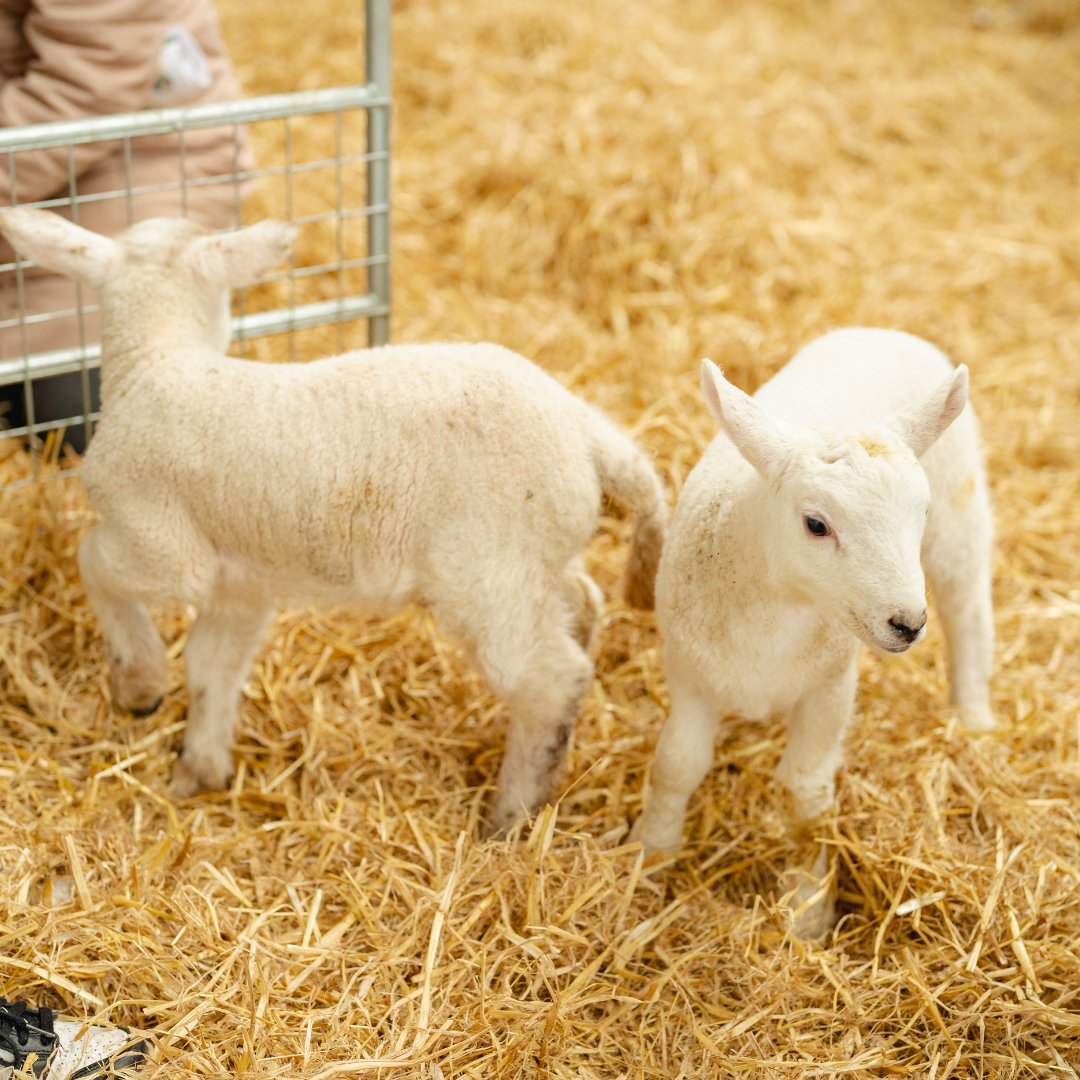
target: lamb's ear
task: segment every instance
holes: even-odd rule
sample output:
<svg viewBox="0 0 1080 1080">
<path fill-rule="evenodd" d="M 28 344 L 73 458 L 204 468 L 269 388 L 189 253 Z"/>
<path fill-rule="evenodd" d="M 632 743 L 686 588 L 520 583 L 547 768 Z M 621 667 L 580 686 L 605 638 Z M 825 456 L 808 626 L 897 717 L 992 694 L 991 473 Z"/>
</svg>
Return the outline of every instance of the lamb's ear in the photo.
<svg viewBox="0 0 1080 1080">
<path fill-rule="evenodd" d="M 760 408 L 754 400 L 726 380 L 718 367 L 708 359 L 703 359 L 701 369 L 701 386 L 706 403 L 742 456 L 763 476 L 773 476 L 782 468 L 789 454 L 793 440 L 787 427 Z"/>
<path fill-rule="evenodd" d="M 109 238 L 83 228 L 57 214 L 32 208 L 12 207 L 0 210 L 0 229 L 21 256 L 30 258 L 35 264 L 81 281 L 96 289 L 101 288 L 118 256 L 118 245 Z"/>
<path fill-rule="evenodd" d="M 922 402 L 899 413 L 892 418 L 891 425 L 904 439 L 917 457 L 921 457 L 937 440 L 964 408 L 968 397 L 968 370 L 965 365 L 961 365 Z"/>
<path fill-rule="evenodd" d="M 208 282 L 221 287 L 240 287 L 252 284 L 264 277 L 287 258 L 297 231 L 295 226 L 278 220 L 268 219 L 251 226 L 231 232 L 201 237 L 190 245 L 188 257 L 192 265 Z"/>
</svg>

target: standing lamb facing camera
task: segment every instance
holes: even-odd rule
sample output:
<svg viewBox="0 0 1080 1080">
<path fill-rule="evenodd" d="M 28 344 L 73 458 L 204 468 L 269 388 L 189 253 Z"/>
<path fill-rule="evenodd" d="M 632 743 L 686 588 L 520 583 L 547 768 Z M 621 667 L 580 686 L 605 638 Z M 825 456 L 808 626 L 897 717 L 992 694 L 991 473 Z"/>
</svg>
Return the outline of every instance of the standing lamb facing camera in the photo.
<svg viewBox="0 0 1080 1080">
<path fill-rule="evenodd" d="M 827 335 L 805 347 L 752 398 L 729 384 L 709 360 L 702 364 L 703 395 L 722 428 L 688 478 L 680 497 L 657 578 L 657 612 L 670 691 L 670 714 L 657 745 L 645 807 L 634 831 L 649 852 L 679 847 L 689 798 L 710 769 L 718 723 L 727 714 L 754 719 L 787 714 L 788 741 L 776 775 L 791 795 L 790 824 L 794 835 L 805 837 L 810 822 L 832 805 L 846 727 L 853 713 L 860 641 L 889 653 L 902 653 L 924 636 L 926 610 L 923 562 L 932 585 L 947 640 L 952 701 L 971 728 L 993 727 L 989 690 L 993 648 L 991 593 L 991 517 L 976 420 L 967 398 L 968 374 L 928 343 L 898 331 L 847 328 Z M 813 855 L 809 871 L 793 866 L 790 877 L 800 902 L 795 931 L 814 936 L 832 924 L 824 848 Z"/>
<path fill-rule="evenodd" d="M 0 210 L 0 227 L 21 254 L 98 289 L 103 318 L 102 419 L 85 461 L 82 480 L 103 521 L 85 537 L 78 556 L 84 584 L 107 644 L 113 699 L 138 714 L 156 709 L 169 683 L 166 652 L 145 605 L 181 600 L 198 610 L 187 640 L 188 727 L 173 783 L 181 796 L 230 782 L 239 693 L 276 604 L 348 604 L 384 613 L 419 602 L 466 645 L 490 685 L 510 706 L 509 736 L 490 823 L 503 830 L 547 799 L 593 671 L 589 652 L 603 600 L 579 555 L 596 529 L 604 497 L 637 516 L 625 585 L 629 602 L 648 607 L 668 516 L 661 486 L 647 457 L 626 435 L 526 359 L 494 345 L 405 345 L 362 351 L 305 364 L 265 364 L 226 357 L 230 288 L 256 281 L 286 257 L 294 230 L 270 220 L 230 234 L 211 235 L 183 220 L 150 219 L 113 241 L 41 210 Z"/>
</svg>

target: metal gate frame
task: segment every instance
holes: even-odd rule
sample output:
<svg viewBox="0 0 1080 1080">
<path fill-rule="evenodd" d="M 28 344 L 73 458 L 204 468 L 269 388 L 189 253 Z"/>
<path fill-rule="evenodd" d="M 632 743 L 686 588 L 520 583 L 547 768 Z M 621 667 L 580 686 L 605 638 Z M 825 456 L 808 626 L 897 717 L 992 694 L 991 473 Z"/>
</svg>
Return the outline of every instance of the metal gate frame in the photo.
<svg viewBox="0 0 1080 1080">
<path fill-rule="evenodd" d="M 232 319 L 233 341 L 367 318 L 369 345 L 383 345 L 389 340 L 390 299 L 390 145 L 391 53 L 390 0 L 365 0 L 365 83 L 315 91 L 303 91 L 186 107 L 164 108 L 0 130 L 0 155 L 6 155 L 15 196 L 15 154 L 35 150 L 68 149 L 81 144 L 108 141 L 124 143 L 126 164 L 130 164 L 131 140 L 141 136 L 177 134 L 182 141 L 184 132 L 214 127 L 243 125 L 261 121 L 337 113 L 339 126 L 341 111 L 362 109 L 367 111 L 366 177 L 367 199 L 361 212 L 367 219 L 367 256 L 316 268 L 325 271 L 362 266 L 366 268 L 367 293 L 243 314 Z M 38 424 L 34 422 L 31 383 L 38 378 L 89 371 L 100 366 L 100 345 L 84 344 L 0 361 L 0 386 L 23 383 L 27 406 L 27 425 L 0 431 L 0 438 L 39 435 L 51 429 L 97 418 L 94 414 Z M 124 194 L 120 191 L 80 197 L 70 195 L 23 204 L 45 209 L 72 208 L 77 220 L 78 203 Z M 289 163 L 280 169 L 253 169 L 254 177 L 289 171 Z M 22 261 L 17 258 L 14 268 L 22 300 Z M 182 173 L 179 185 L 182 205 L 186 205 L 187 177 Z M 340 177 L 336 212 L 342 215 Z M 128 172 L 127 198 L 133 193 Z M 77 189 L 72 167 L 71 192 Z M 293 267 L 280 277 L 296 275 Z"/>
</svg>

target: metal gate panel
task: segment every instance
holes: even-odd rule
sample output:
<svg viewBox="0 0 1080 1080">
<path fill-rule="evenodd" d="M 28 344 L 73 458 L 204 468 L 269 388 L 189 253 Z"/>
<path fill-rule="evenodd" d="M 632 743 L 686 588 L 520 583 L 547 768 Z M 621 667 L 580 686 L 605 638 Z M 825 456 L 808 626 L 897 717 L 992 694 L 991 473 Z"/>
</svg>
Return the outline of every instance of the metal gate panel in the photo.
<svg viewBox="0 0 1080 1080">
<path fill-rule="evenodd" d="M 207 185 L 231 185 L 237 220 L 279 216 L 299 226 L 302 256 L 264 282 L 234 295 L 233 352 L 266 360 L 305 359 L 364 344 L 378 345 L 388 341 L 390 306 L 390 0 L 366 0 L 365 83 L 195 106 L 151 110 L 0 130 L 0 167 L 9 170 L 13 203 L 17 203 L 18 154 L 66 149 L 70 168 L 67 190 L 53 198 L 20 204 L 65 212 L 78 222 L 80 207 L 107 199 L 124 201 L 127 221 L 134 221 L 137 198 L 168 191 L 178 195 L 183 213 L 191 190 Z M 24 275 L 29 264 L 18 258 L 0 265 L 0 275 L 13 275 L 19 300 L 16 317 L 0 321 L 0 331 L 20 344 L 0 358 L 0 388 L 21 386 L 26 422 L 0 428 L 0 440 L 21 439 L 38 448 L 51 431 L 81 423 L 90 426 L 98 418 L 91 406 L 90 373 L 100 365 L 100 347 L 83 326 L 98 310 L 80 287 L 75 305 L 55 311 L 27 312 L 24 302 Z M 125 183 L 114 190 L 81 192 L 72 162 L 75 145 L 112 142 L 123 156 Z M 209 128 L 230 130 L 235 149 L 233 170 L 213 176 L 189 176 L 185 166 L 185 136 Z M 130 164 L 140 139 L 167 136 L 177 139 L 178 178 L 166 184 L 133 185 Z M 34 416 L 33 381 L 74 373 L 82 375 L 82 409 L 59 419 L 40 421 Z M 77 345 L 35 353 L 25 345 L 32 326 L 64 318 L 78 328 Z M 250 168 L 242 165 L 244 139 L 257 145 L 259 162 Z M 355 321 L 367 320 L 366 343 L 355 340 Z"/>
</svg>

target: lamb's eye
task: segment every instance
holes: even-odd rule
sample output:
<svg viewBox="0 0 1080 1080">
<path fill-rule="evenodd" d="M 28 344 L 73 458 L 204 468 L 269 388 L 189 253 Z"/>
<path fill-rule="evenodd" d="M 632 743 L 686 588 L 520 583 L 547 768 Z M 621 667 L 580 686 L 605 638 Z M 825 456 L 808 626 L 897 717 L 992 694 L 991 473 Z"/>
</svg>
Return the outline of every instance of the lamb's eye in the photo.
<svg viewBox="0 0 1080 1080">
<path fill-rule="evenodd" d="M 816 537 L 827 537 L 830 533 L 829 527 L 825 522 L 818 518 L 811 515 L 804 515 L 804 521 L 807 531 L 812 535 Z"/>
</svg>

